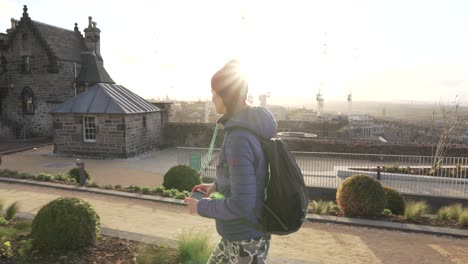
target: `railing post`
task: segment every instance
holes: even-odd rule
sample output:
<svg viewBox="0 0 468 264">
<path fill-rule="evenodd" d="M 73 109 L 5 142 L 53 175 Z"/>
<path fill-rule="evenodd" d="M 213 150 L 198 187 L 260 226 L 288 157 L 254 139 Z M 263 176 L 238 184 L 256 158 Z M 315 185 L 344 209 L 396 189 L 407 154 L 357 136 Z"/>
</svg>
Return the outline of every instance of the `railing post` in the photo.
<svg viewBox="0 0 468 264">
<path fill-rule="evenodd" d="M 379 166 L 377 166 L 377 180 L 379 180 L 380 182 L 381 178 L 381 167 Z"/>
</svg>

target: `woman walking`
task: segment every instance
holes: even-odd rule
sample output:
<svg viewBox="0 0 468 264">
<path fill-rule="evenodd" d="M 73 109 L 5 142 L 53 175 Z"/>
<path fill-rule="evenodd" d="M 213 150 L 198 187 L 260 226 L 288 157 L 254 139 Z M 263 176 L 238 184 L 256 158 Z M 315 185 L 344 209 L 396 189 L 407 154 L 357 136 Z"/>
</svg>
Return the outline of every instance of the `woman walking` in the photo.
<svg viewBox="0 0 468 264">
<path fill-rule="evenodd" d="M 195 186 L 193 190 L 201 190 L 207 193 L 207 197 L 215 191 L 223 195 L 223 199 L 215 199 L 205 198 L 198 200 L 191 198 L 185 199 L 191 213 L 216 220 L 216 227 L 221 239 L 208 261 L 209 264 L 224 263 L 265 263 L 268 253 L 271 236 L 255 228 L 259 224 L 257 216 L 262 215 L 265 185 L 265 181 L 268 173 L 266 159 L 257 136 L 267 139 L 271 138 L 275 135 L 277 126 L 274 117 L 267 109 L 260 107 L 252 107 L 246 104 L 248 84 L 240 73 L 240 66 L 238 61 L 232 60 L 214 74 L 211 80 L 212 98 L 217 114 L 224 114 L 218 122 L 224 125 L 225 135 L 216 170 L 216 180 L 214 184 L 204 184 Z"/>
</svg>

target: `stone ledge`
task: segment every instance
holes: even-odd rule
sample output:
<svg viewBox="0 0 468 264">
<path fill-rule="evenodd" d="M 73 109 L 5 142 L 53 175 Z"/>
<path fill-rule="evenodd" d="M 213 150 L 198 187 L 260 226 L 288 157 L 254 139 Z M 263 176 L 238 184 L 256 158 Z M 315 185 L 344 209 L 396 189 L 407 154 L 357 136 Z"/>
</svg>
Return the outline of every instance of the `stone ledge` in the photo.
<svg viewBox="0 0 468 264">
<path fill-rule="evenodd" d="M 451 228 L 433 226 L 412 224 L 398 223 L 387 221 L 352 218 L 321 215 L 308 214 L 307 219 L 312 222 L 320 222 L 342 224 L 356 226 L 368 227 L 375 228 L 401 231 L 408 232 L 423 233 L 427 234 L 436 235 L 450 236 L 462 238 L 468 238 L 468 230 Z"/>
</svg>

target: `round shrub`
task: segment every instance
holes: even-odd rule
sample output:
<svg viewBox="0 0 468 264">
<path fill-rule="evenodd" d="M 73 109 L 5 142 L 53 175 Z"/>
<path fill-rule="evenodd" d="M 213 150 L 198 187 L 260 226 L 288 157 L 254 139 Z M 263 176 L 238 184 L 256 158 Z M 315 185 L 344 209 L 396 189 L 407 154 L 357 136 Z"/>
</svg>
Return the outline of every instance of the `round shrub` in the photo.
<svg viewBox="0 0 468 264">
<path fill-rule="evenodd" d="M 76 181 L 74 182 L 80 183 L 80 172 L 79 174 L 80 169 L 76 167 L 76 168 L 71 169 L 68 173 L 72 179 L 73 178 Z M 90 176 L 88 172 L 85 170 L 84 169 L 85 176 L 87 181 L 90 180 Z"/>
<path fill-rule="evenodd" d="M 164 176 L 163 185 L 166 190 L 171 189 L 176 189 L 180 191 L 191 191 L 194 186 L 201 183 L 200 178 L 196 170 L 192 168 L 185 165 L 178 165 L 171 168 Z"/>
<path fill-rule="evenodd" d="M 378 216 L 383 212 L 386 203 L 384 190 L 381 183 L 371 177 L 364 175 L 355 175 L 346 179 L 338 188 L 336 199 L 342 213 L 349 216 Z"/>
<path fill-rule="evenodd" d="M 50 202 L 39 210 L 33 221 L 31 235 L 33 239 L 34 248 L 40 251 L 45 252 L 75 249 L 84 247 L 94 243 L 100 231 L 100 218 L 90 204 L 80 199 L 76 198 L 61 197 Z"/>
<path fill-rule="evenodd" d="M 396 190 L 389 187 L 384 186 L 385 195 L 386 199 L 386 204 L 385 208 L 390 209 L 392 213 L 397 215 L 401 215 L 404 213 L 406 205 L 403 196 L 397 191 Z"/>
</svg>

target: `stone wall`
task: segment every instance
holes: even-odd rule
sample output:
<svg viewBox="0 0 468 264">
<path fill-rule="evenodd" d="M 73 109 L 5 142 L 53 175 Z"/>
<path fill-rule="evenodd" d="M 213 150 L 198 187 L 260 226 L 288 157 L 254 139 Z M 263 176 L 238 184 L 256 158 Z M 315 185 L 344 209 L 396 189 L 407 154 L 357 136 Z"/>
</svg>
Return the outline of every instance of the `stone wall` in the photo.
<svg viewBox="0 0 468 264">
<path fill-rule="evenodd" d="M 54 153 L 67 154 L 79 156 L 108 157 L 126 157 L 125 136 L 125 117 L 118 115 L 86 115 L 96 117 L 96 142 L 84 142 L 83 119 L 83 115 L 65 114 L 53 114 L 55 132 L 54 135 Z"/>
<path fill-rule="evenodd" d="M 74 79 L 75 62 L 69 61 L 58 61 L 58 73 L 48 73 L 50 62 L 45 49 L 34 34 L 26 25 L 23 32 L 18 32 L 13 40 L 6 53 L 4 53 L 8 63 L 7 65 L 9 82 L 9 86 L 7 89 L 7 94 L 3 101 L 2 118 L 18 124 L 16 129 L 21 131 L 24 123 L 28 124 L 31 129 L 32 136 L 52 136 L 52 120 L 49 114 L 50 110 L 67 99 L 73 97 L 75 92 L 73 87 Z M 24 114 L 23 109 L 21 93 L 25 87 L 29 87 L 32 91 L 34 95 L 34 106 L 35 110 L 33 115 Z M 31 56 L 31 73 L 22 73 L 22 56 Z M 77 73 L 80 69 L 80 64 L 77 62 Z M 26 34 L 26 41 L 23 41 L 23 34 Z"/>
<path fill-rule="evenodd" d="M 164 130 L 165 139 L 166 145 L 179 146 L 194 147 L 198 147 L 207 148 L 211 141 L 215 126 L 215 123 L 202 124 L 204 123 L 168 123 Z M 224 131 L 219 128 L 216 143 L 216 147 L 218 147 L 222 144 L 222 140 L 224 136 Z"/>
<path fill-rule="evenodd" d="M 157 147 L 161 144 L 161 112 L 154 112 L 152 113 L 138 114 L 134 114 L 125 116 L 126 124 L 126 148 L 127 156 L 133 156 L 140 153 L 153 149 Z M 144 118 L 146 118 L 146 124 L 144 128 Z"/>
<path fill-rule="evenodd" d="M 347 140 L 330 140 L 317 138 L 319 139 L 285 139 L 291 150 L 299 151 L 316 152 L 356 153 L 367 154 L 384 154 L 407 155 L 415 155 L 430 156 L 432 152 L 432 146 L 419 144 L 397 144 L 383 143 L 371 141 Z M 200 147 L 207 148 L 210 143 L 214 128 L 214 124 L 171 123 L 169 123 L 165 131 L 166 138 L 169 145 L 191 147 Z M 459 157 L 468 157 L 468 145 L 458 145 L 449 149 L 446 156 Z M 217 143 L 216 146 L 219 147 L 222 142 L 224 133 L 221 129 L 218 133 Z"/>
</svg>

